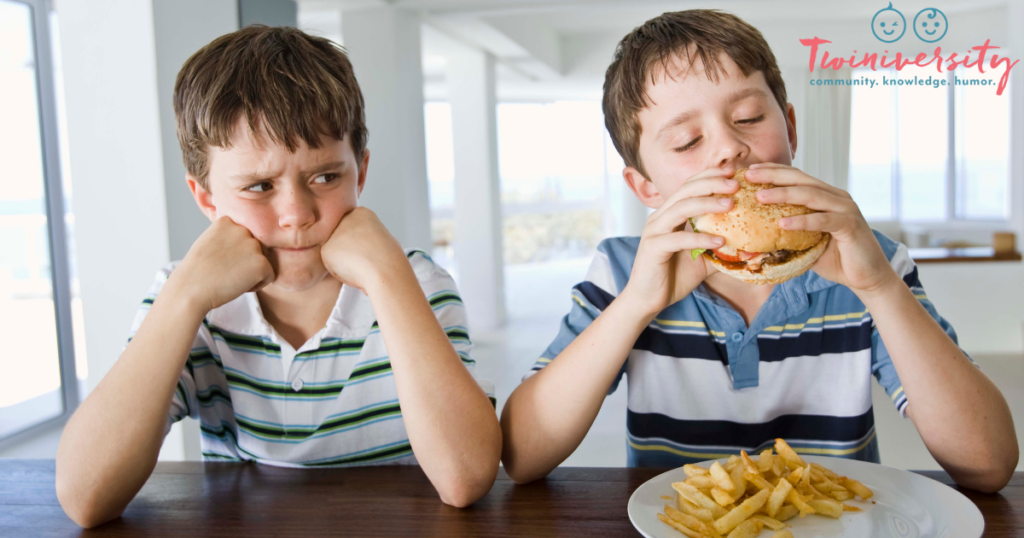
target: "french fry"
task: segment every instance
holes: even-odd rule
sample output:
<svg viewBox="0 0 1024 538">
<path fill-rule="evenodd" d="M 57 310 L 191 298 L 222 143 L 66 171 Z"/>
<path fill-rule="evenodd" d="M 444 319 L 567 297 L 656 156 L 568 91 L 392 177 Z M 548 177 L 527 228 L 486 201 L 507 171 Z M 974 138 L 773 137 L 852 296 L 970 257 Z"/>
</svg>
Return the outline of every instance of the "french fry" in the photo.
<svg viewBox="0 0 1024 538">
<path fill-rule="evenodd" d="M 720 488 L 727 492 L 732 491 L 736 488 L 729 473 L 716 460 L 710 468 L 710 474 Z"/>
<path fill-rule="evenodd" d="M 773 457 L 773 464 L 772 469 L 773 473 L 777 476 L 781 476 L 785 473 L 787 465 L 785 459 L 777 455 Z"/>
<path fill-rule="evenodd" d="M 807 502 L 815 511 L 815 513 L 837 519 L 841 516 L 843 512 L 842 503 L 834 500 L 822 499 L 813 499 Z"/>
<path fill-rule="evenodd" d="M 761 476 L 747 472 L 743 474 L 744 479 L 753 484 L 760 489 L 774 489 L 774 486 L 764 478 Z"/>
<path fill-rule="evenodd" d="M 781 521 L 786 521 L 795 517 L 799 514 L 799 510 L 795 506 L 791 504 L 787 504 L 780 508 L 778 512 L 775 517 L 776 520 Z"/>
<path fill-rule="evenodd" d="M 748 520 L 741 522 L 733 531 L 728 534 L 728 538 L 755 538 L 761 531 L 765 523 L 755 519 L 748 519 Z"/>
<path fill-rule="evenodd" d="M 873 496 L 873 492 L 858 481 L 845 477 L 840 477 L 838 482 L 863 500 L 867 500 Z"/>
<path fill-rule="evenodd" d="M 811 467 L 808 463 L 804 469 L 800 480 L 801 484 L 805 486 L 810 487 L 811 479 Z"/>
<path fill-rule="evenodd" d="M 683 470 L 687 477 L 691 477 L 701 475 L 706 475 L 710 473 L 708 469 L 695 464 L 683 464 Z"/>
<path fill-rule="evenodd" d="M 763 490 L 745 500 L 738 506 L 717 520 L 714 525 L 716 530 L 721 534 L 726 534 L 759 510 L 767 501 L 770 495 L 769 490 Z"/>
<path fill-rule="evenodd" d="M 786 480 L 780 480 L 779 484 L 774 488 L 767 504 L 768 508 L 768 515 L 774 517 L 777 515 L 784 502 L 793 488 L 791 483 Z"/>
<path fill-rule="evenodd" d="M 791 490 L 787 495 L 786 499 L 795 506 L 796 506 L 800 513 L 801 518 L 802 517 L 807 514 L 815 514 L 815 509 L 810 505 L 809 505 L 797 491 Z"/>
<path fill-rule="evenodd" d="M 833 491 L 829 493 L 831 497 L 841 502 L 846 501 L 851 499 L 855 496 L 852 492 L 848 491 Z"/>
<path fill-rule="evenodd" d="M 687 500 L 677 493 L 677 508 L 684 513 L 691 515 L 705 522 L 713 524 L 714 518 L 710 510 L 698 506 Z"/>
<path fill-rule="evenodd" d="M 684 482 L 677 482 L 672 484 L 673 488 L 683 497 L 699 507 L 704 508 L 709 510 L 714 518 L 722 517 L 728 512 L 720 506 L 712 499 L 693 486 L 689 485 Z"/>
<path fill-rule="evenodd" d="M 709 475 L 698 475 L 686 479 L 685 482 L 692 485 L 697 488 L 703 490 L 712 488 L 718 486 L 717 482 Z"/>
<path fill-rule="evenodd" d="M 841 477 L 839 475 L 822 465 L 817 463 L 812 463 L 812 468 L 820 472 L 831 480 L 836 481 Z"/>
<path fill-rule="evenodd" d="M 757 462 L 751 459 L 745 450 L 741 450 L 741 454 L 740 455 L 743 465 L 747 471 L 756 474 L 760 474 L 761 472 Z"/>
<path fill-rule="evenodd" d="M 765 526 L 773 530 L 780 530 L 785 528 L 785 524 L 775 519 L 765 515 L 761 514 L 756 514 L 752 516 L 751 515 L 751 519 L 755 519 L 762 522 Z"/>
<path fill-rule="evenodd" d="M 711 496 L 718 505 L 725 507 L 735 503 L 738 497 L 735 497 L 721 488 L 717 486 L 711 489 Z"/>
<path fill-rule="evenodd" d="M 707 538 L 708 535 L 703 534 L 690 529 L 661 513 L 657 513 L 658 519 L 680 532 L 689 538 Z"/>
<path fill-rule="evenodd" d="M 665 514 L 675 521 L 683 525 L 704 535 L 716 537 L 719 536 L 713 529 L 713 525 L 709 525 L 697 518 L 675 509 L 668 505 L 665 505 Z"/>
<path fill-rule="evenodd" d="M 794 469 L 798 467 L 802 468 L 807 466 L 807 464 L 790 446 L 783 438 L 776 438 L 775 450 L 786 462 L 790 467 Z"/>
<path fill-rule="evenodd" d="M 729 492 L 732 497 L 739 498 L 745 494 L 747 486 L 744 476 L 746 469 L 745 465 L 741 464 L 734 467 L 730 474 L 730 477 L 734 485 L 734 489 Z"/>
<path fill-rule="evenodd" d="M 798 486 L 803 476 L 804 471 L 804 467 L 798 467 L 791 472 L 786 478 L 793 486 Z"/>
<path fill-rule="evenodd" d="M 715 461 L 707 468 L 692 464 L 683 465 L 686 480 L 672 483 L 676 497 L 662 496 L 668 501 L 658 519 L 690 538 L 757 538 L 764 526 L 773 531 L 773 538 L 794 538 L 783 522 L 810 514 L 839 519 L 844 512 L 862 512 L 861 508 L 844 502 L 856 498 L 864 500 L 873 497 L 873 492 L 859 481 L 840 475 L 820 464 L 806 462 L 783 438 L 777 438 L 774 447 L 763 450 L 754 458 L 743 449 L 738 456 L 730 456 L 725 462 Z"/>
<path fill-rule="evenodd" d="M 773 466 L 773 460 L 772 449 L 770 448 L 761 452 L 758 458 L 757 462 L 759 470 L 762 474 L 766 473 L 772 470 Z"/>
</svg>

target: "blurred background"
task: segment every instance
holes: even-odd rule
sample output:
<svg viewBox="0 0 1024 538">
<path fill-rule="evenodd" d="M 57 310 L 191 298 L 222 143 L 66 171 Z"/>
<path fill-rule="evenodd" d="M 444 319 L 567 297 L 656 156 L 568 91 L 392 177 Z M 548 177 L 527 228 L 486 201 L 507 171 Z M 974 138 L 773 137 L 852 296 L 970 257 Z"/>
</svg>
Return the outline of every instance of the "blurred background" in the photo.
<svg viewBox="0 0 1024 538">
<path fill-rule="evenodd" d="M 347 48 L 366 100 L 372 162 L 361 203 L 376 211 L 405 246 L 424 249 L 455 276 L 469 310 L 479 372 L 496 384 L 499 408 L 556 333 L 560 319 L 570 308 L 569 288 L 583 278 L 598 241 L 610 235 L 638 235 L 648 213 L 621 180 L 622 163 L 603 126 L 600 89 L 617 41 L 635 27 L 665 11 L 707 7 L 733 12 L 761 30 L 776 55 L 797 114 L 799 143 L 794 166 L 850 192 L 873 227 L 911 246 L 929 297 L 956 329 L 963 347 L 1004 392 L 1018 418 L 1024 411 L 1024 271 L 1017 244 L 1024 231 L 1024 67 L 1016 66 L 1002 95 L 992 86 L 822 86 L 811 83 L 823 79 L 937 76 L 1000 80 L 1007 67 L 936 74 L 935 69 L 808 71 L 809 52 L 799 38 L 828 38 L 830 55 L 849 57 L 852 51 L 913 55 L 941 46 L 944 56 L 992 41 L 1000 57 L 1024 57 L 1024 3 L 1016 0 L 933 0 L 895 5 L 909 19 L 922 8 L 939 8 L 949 20 L 948 34 L 932 45 L 910 35 L 884 45 L 871 34 L 871 18 L 885 4 L 801 0 L 693 2 L 566 0 L 0 0 L 0 296 L 0 457 L 54 457 L 63 423 L 116 360 L 125 344 L 133 315 L 159 266 L 182 257 L 207 224 L 187 190 L 170 104 L 175 76 L 185 59 L 214 38 L 252 23 L 293 26 L 333 40 Z M 900 419 L 884 392 L 876 386 L 875 411 L 883 463 L 908 469 L 938 469 L 909 421 Z M 591 432 L 566 465 L 621 466 L 625 464 L 625 391 L 609 396 Z M 164 460 L 200 459 L 198 424 L 184 420 L 173 427 L 160 456 Z"/>
</svg>

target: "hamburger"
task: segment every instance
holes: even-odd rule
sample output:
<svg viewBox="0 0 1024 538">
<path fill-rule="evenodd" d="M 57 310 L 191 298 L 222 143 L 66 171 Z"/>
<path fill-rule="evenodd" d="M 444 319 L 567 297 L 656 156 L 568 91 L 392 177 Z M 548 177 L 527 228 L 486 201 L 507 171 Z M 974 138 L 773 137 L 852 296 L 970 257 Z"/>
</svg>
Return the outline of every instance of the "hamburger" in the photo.
<svg viewBox="0 0 1024 538">
<path fill-rule="evenodd" d="M 721 198 L 733 198 L 734 207 L 726 213 L 709 213 L 689 220 L 695 232 L 717 235 L 725 239 L 724 245 L 716 250 L 694 249 L 692 253 L 694 259 L 702 255 L 721 272 L 749 283 L 760 284 L 777 284 L 798 276 L 807 271 L 821 255 L 827 246 L 830 235 L 824 232 L 801 230 L 783 230 L 777 225 L 780 218 L 817 212 L 804 206 L 785 204 L 762 204 L 756 198 L 756 191 L 773 188 L 773 185 L 748 183 L 744 178 L 745 169 L 741 169 L 732 177 L 740 183 L 736 194 L 717 196 Z"/>
</svg>

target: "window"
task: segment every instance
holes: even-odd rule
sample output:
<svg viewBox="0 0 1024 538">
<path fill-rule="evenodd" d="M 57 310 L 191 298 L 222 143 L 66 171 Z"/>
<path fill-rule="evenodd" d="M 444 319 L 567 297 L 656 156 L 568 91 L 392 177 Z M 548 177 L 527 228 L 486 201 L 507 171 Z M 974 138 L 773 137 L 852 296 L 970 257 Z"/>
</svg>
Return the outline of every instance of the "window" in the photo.
<svg viewBox="0 0 1024 538">
<path fill-rule="evenodd" d="M 934 67 L 907 66 L 901 71 L 854 70 L 854 79 L 865 77 L 876 81 L 875 87 L 855 86 L 852 91 L 852 104 L 849 190 L 868 220 L 932 223 L 974 220 L 1004 221 L 1009 218 L 1008 167 L 1009 147 L 1009 92 L 996 96 L 994 85 L 973 85 L 954 84 L 954 76 L 961 81 L 989 79 L 994 84 L 1001 74 L 991 70 L 985 74 L 957 72 L 937 74 Z M 944 78 L 948 86 L 882 86 L 882 78 L 912 79 Z"/>
<path fill-rule="evenodd" d="M 503 221 L 503 243 L 505 264 L 515 264 L 592 257 L 596 246 L 604 236 L 606 185 L 609 176 L 619 182 L 623 165 L 606 134 L 600 103 L 596 101 L 560 101 L 551 103 L 500 103 L 497 108 L 498 155 Z M 437 262 L 454 274 L 454 215 L 455 191 L 451 117 L 449 103 L 427 102 L 425 108 L 426 150 L 434 247 L 432 255 Z"/>
<path fill-rule="evenodd" d="M 558 101 L 551 103 L 500 103 L 497 110 L 499 167 L 502 197 L 505 264 L 515 264 L 591 257 L 604 234 L 603 228 L 607 169 L 603 117 L 599 101 Z"/>
<path fill-rule="evenodd" d="M 41 0 L 0 0 L 0 114 L 4 125 L 0 132 L 0 162 L 4 163 L 4 189 L 0 190 L 0 336 L 5 346 L 0 358 L 0 441 L 11 441 L 51 422 L 63 420 L 72 412 L 79 401 L 72 328 L 71 276 L 65 238 L 70 220 L 64 210 L 66 204 L 62 194 L 54 74 L 50 59 L 49 18 Z"/>
</svg>

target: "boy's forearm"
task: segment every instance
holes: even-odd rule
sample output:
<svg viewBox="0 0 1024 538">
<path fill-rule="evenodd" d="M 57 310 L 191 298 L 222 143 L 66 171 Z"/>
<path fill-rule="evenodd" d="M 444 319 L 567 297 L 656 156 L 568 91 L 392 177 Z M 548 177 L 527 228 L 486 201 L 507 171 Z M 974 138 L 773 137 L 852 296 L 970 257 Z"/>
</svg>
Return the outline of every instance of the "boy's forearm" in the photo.
<svg viewBox="0 0 1024 538">
<path fill-rule="evenodd" d="M 624 290 L 578 337 L 544 368 L 517 387 L 504 406 L 501 423 L 504 434 L 503 462 L 510 477 L 518 483 L 529 482 L 544 477 L 574 451 L 585 437 L 598 413 L 612 383 L 640 334 L 650 321 L 632 302 Z"/>
<path fill-rule="evenodd" d="M 908 412 L 930 452 L 958 484 L 975 489 L 991 491 L 1001 489 L 1012 475 L 1018 460 L 1018 448 L 1012 417 L 1005 400 L 995 385 L 977 369 L 921 305 L 902 281 L 896 280 L 878 293 L 861 297 L 872 316 L 899 376 L 908 401 Z"/>
<path fill-rule="evenodd" d="M 70 517 L 83 527 L 91 527 L 117 517 L 143 485 L 154 467 L 162 442 L 172 394 L 205 312 L 200 312 L 176 295 L 169 282 L 154 303 L 132 341 L 100 383 L 83 403 L 65 427 L 58 450 L 56 465 L 56 487 L 59 500 Z"/>
<path fill-rule="evenodd" d="M 407 432 L 418 462 L 445 502 L 455 506 L 468 506 L 489 491 L 497 474 L 501 449 L 501 433 L 493 405 L 462 362 L 435 316 L 411 267 L 400 267 L 367 289 L 390 359 Z"/>
</svg>

